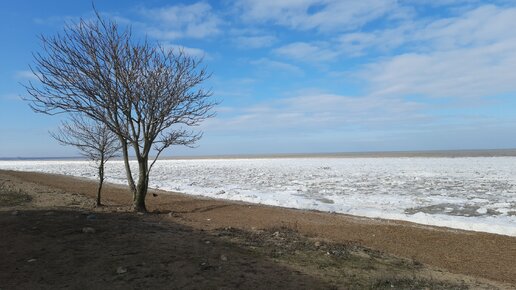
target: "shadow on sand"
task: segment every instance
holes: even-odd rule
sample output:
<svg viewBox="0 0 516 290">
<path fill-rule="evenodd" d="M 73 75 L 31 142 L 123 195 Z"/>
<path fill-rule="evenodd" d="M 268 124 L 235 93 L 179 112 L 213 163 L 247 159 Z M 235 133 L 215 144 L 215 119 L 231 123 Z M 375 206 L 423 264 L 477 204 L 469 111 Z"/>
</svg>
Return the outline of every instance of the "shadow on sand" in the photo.
<svg viewBox="0 0 516 290">
<path fill-rule="evenodd" d="M 314 278 L 280 265 L 208 233 L 185 226 L 169 222 L 161 223 L 153 216 L 139 216 L 128 213 L 95 213 L 67 210 L 32 210 L 13 213 L 0 210 L 0 227 L 2 231 L 0 242 L 0 289 L 50 289 L 61 288 L 84 289 L 232 289 L 327 289 L 333 287 Z M 88 228 L 94 229 L 94 233 L 88 233 Z"/>
</svg>

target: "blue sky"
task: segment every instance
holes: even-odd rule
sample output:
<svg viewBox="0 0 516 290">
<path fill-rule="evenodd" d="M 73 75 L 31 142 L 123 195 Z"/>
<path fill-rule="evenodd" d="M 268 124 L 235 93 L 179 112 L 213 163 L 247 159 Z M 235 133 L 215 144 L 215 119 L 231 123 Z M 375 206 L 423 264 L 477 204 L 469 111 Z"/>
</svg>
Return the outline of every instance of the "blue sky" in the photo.
<svg viewBox="0 0 516 290">
<path fill-rule="evenodd" d="M 145 36 L 170 48 L 182 47 L 191 55 L 204 57 L 204 62 L 213 75 L 206 85 L 222 103 L 217 108 L 218 116 L 207 121 L 200 127 L 206 133 L 196 149 L 172 148 L 167 155 L 321 152 L 516 148 L 516 1 L 434 0 L 366 0 L 356 1 L 334 0 L 140 1 L 106 1 L 95 3 L 100 13 L 125 25 L 131 25 L 137 37 Z M 52 117 L 33 113 L 20 97 L 26 94 L 21 84 L 32 79 L 28 66 L 32 63 L 32 53 L 40 50 L 38 35 L 52 35 L 61 31 L 66 21 L 92 17 L 91 1 L 18 1 L 0 1 L 0 136 L 0 157 L 59 156 L 76 156 L 75 149 L 63 147 L 49 137 L 48 131 L 55 129 L 62 116 Z"/>
</svg>

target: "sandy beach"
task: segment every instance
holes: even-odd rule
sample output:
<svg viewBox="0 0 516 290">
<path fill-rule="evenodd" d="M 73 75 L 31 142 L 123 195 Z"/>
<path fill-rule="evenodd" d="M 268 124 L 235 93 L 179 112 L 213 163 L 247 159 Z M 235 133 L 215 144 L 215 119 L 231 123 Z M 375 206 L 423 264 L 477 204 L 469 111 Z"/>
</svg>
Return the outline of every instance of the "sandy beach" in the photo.
<svg viewBox="0 0 516 290">
<path fill-rule="evenodd" d="M 431 289 L 468 288 L 507 289 L 516 288 L 516 237 L 420 225 L 408 222 L 363 218 L 345 215 L 283 208 L 204 198 L 156 190 L 151 191 L 147 198 L 150 214 L 142 216 L 128 212 L 131 198 L 124 186 L 108 184 L 105 188 L 103 199 L 106 207 L 92 208 L 96 183 L 88 180 L 58 175 L 0 170 L 0 185 L 6 204 L 0 204 L 1 222 L 5 237 L 0 243 L 5 258 L 0 266 L 0 289 L 56 287 L 47 277 L 56 276 L 53 283 L 63 283 L 72 288 L 95 287 L 101 282 L 119 289 L 131 284 L 134 288 L 165 287 L 164 283 L 175 282 L 173 288 L 264 288 L 314 289 L 349 288 L 362 289 L 366 286 L 373 289 L 398 285 L 397 289 L 427 288 Z M 95 240 L 91 247 L 97 246 L 91 255 L 84 254 L 73 244 L 86 234 L 80 230 L 90 226 L 98 232 L 90 235 Z M 63 268 L 50 262 L 60 251 L 71 251 L 67 259 L 60 258 Z M 75 263 L 74 254 L 80 253 L 83 265 L 70 275 L 67 271 Z M 148 261 L 150 255 L 158 257 L 169 255 L 168 263 Z M 130 253 L 139 243 L 145 244 L 145 252 Z M 70 240 L 58 249 L 54 239 L 65 241 L 69 236 Z M 366 257 L 367 265 L 350 257 Z M 321 262 L 320 257 L 331 258 L 330 268 L 326 260 Z M 86 219 L 92 214 L 96 215 L 96 222 Z M 31 224 L 37 223 L 35 233 L 31 232 Z M 27 198 L 7 198 L 16 194 Z M 171 248 L 180 250 L 171 255 Z M 99 265 L 110 266 L 108 271 Z M 39 264 L 47 258 L 47 264 Z M 86 278 L 96 275 L 98 279 Z"/>
</svg>

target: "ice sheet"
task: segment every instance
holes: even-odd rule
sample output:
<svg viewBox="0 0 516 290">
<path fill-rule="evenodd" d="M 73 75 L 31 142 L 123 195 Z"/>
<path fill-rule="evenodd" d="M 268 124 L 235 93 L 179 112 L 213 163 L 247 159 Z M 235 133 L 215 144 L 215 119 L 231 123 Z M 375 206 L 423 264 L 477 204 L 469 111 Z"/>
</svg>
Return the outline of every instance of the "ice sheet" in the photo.
<svg viewBox="0 0 516 290">
<path fill-rule="evenodd" d="M 150 187 L 196 195 L 297 208 L 312 209 L 371 217 L 406 220 L 424 224 L 495 233 L 516 236 L 516 157 L 423 158 L 408 157 L 404 158 L 287 158 L 160 160 L 152 170 Z M 0 161 L 0 168 L 29 171 L 37 171 L 95 178 L 95 171 L 91 163 L 84 161 Z M 107 182 L 126 184 L 124 169 L 122 161 L 110 161 L 107 166 Z"/>
</svg>

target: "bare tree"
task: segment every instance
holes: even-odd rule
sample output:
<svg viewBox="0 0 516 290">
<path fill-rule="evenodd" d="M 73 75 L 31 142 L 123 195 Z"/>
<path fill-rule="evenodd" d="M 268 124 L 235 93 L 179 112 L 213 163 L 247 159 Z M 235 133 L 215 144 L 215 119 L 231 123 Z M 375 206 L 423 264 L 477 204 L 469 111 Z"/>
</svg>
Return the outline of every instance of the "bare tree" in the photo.
<svg viewBox="0 0 516 290">
<path fill-rule="evenodd" d="M 105 165 L 108 160 L 116 156 L 121 147 L 118 137 L 104 124 L 97 121 L 88 120 L 76 114 L 71 116 L 70 120 L 66 122 L 62 122 L 60 128 L 55 132 L 50 132 L 51 136 L 63 145 L 69 145 L 77 147 L 82 155 L 90 160 L 95 162 L 98 172 L 99 182 L 97 192 L 96 205 L 101 206 L 101 195 L 103 184 L 105 177 Z"/>
<path fill-rule="evenodd" d="M 181 50 L 167 50 L 158 44 L 152 44 L 146 39 L 139 41 L 133 39 L 130 28 L 121 29 L 115 22 L 102 18 L 97 12 L 95 21 L 81 21 L 67 25 L 62 33 L 51 37 L 41 37 L 43 45 L 43 52 L 34 55 L 36 65 L 30 68 L 39 80 L 40 84 L 29 83 L 26 87 L 29 94 L 28 100 L 34 111 L 49 114 L 56 114 L 66 112 L 79 112 L 106 125 L 120 139 L 129 187 L 133 194 L 133 209 L 146 212 L 145 199 L 147 193 L 151 169 L 162 152 L 172 145 L 194 146 L 203 134 L 190 128 L 213 116 L 212 109 L 217 103 L 210 100 L 211 92 L 199 87 L 209 76 L 205 67 L 201 67 L 201 60 L 188 55 Z M 138 166 L 137 182 L 133 177 L 129 159 L 129 151 L 131 147 Z M 149 158 L 151 151 L 154 156 Z"/>
</svg>

